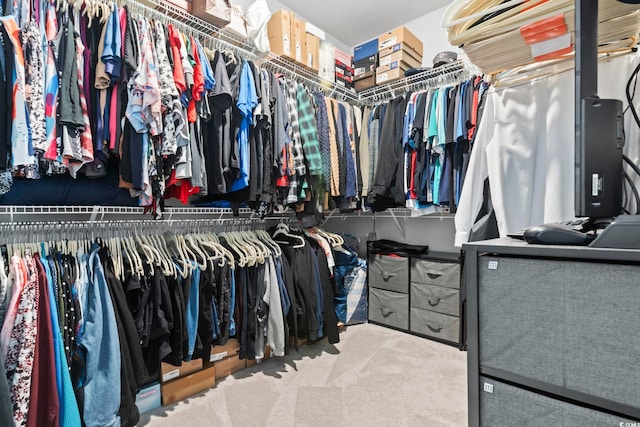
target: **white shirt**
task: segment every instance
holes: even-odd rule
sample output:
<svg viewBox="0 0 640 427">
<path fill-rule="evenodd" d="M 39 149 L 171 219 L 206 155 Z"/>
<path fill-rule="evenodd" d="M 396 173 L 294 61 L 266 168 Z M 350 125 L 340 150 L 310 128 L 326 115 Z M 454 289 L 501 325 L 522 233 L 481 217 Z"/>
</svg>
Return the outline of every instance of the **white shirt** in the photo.
<svg viewBox="0 0 640 427">
<path fill-rule="evenodd" d="M 470 231 L 482 204 L 484 179 L 489 178 L 492 200 L 500 235 L 538 224 L 568 220 L 575 218 L 574 203 L 574 71 L 570 70 L 557 75 L 505 89 L 490 89 L 485 102 L 485 110 L 480 122 L 455 220 L 456 230 L 455 245 L 459 246 L 468 241 Z M 635 54 L 600 63 L 598 95 L 602 98 L 621 99 L 626 107 L 625 85 L 640 56 Z M 637 126 L 628 112 L 625 116 L 626 142 L 625 152 L 636 162 L 640 154 Z"/>
</svg>

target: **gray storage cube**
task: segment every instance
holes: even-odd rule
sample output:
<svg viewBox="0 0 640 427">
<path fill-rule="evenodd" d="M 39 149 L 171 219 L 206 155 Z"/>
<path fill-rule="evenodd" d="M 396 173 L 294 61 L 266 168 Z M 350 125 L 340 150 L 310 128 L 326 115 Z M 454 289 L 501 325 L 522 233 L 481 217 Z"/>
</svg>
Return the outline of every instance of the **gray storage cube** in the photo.
<svg viewBox="0 0 640 427">
<path fill-rule="evenodd" d="M 402 329 L 408 329 L 408 312 L 409 306 L 408 295 L 374 288 L 369 288 L 369 320 L 379 323 Z"/>
<path fill-rule="evenodd" d="M 411 309 L 411 331 L 424 335 L 438 338 L 444 340 L 454 342 L 459 342 L 459 337 L 460 321 L 458 317 L 451 316 L 413 307 Z"/>
<path fill-rule="evenodd" d="M 460 305 L 460 294 L 459 290 L 413 282 L 411 282 L 411 306 L 450 315 L 459 317 Z"/>
<path fill-rule="evenodd" d="M 370 260 L 368 271 L 369 277 L 369 286 L 371 287 L 404 293 L 408 293 L 408 259 L 403 257 L 399 257 L 384 255 L 374 255 Z"/>
<path fill-rule="evenodd" d="M 414 282 L 437 286 L 460 289 L 460 264 L 456 262 L 436 261 L 432 260 L 412 259 L 411 274 L 411 281 Z"/>
</svg>

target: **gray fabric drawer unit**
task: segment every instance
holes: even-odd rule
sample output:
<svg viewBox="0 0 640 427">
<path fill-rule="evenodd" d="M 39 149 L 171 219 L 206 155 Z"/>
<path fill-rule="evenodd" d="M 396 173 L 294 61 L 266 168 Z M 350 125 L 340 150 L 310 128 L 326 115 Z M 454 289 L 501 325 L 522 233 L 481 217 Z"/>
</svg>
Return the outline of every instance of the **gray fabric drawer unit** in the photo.
<svg viewBox="0 0 640 427">
<path fill-rule="evenodd" d="M 638 308 L 640 304 L 640 265 L 631 265 L 486 256 L 479 256 L 478 261 L 478 278 L 480 311 L 479 320 L 479 361 L 481 366 L 497 369 L 583 393 L 636 407 L 640 405 L 640 341 L 634 331 L 638 330 Z"/>
<path fill-rule="evenodd" d="M 414 282 L 437 286 L 460 289 L 460 264 L 456 262 L 451 262 L 416 259 L 411 259 L 411 281 Z"/>
<path fill-rule="evenodd" d="M 408 309 L 409 303 L 408 298 L 408 294 L 404 294 L 388 291 L 373 288 L 369 288 L 369 320 L 402 329 L 408 329 Z"/>
<path fill-rule="evenodd" d="M 460 291 L 455 289 L 429 285 L 413 282 L 412 281 L 410 286 L 411 298 L 411 306 L 444 314 L 455 316 L 459 316 L 460 306 Z"/>
<path fill-rule="evenodd" d="M 517 426 L 544 427 L 553 426 L 576 427 L 591 427 L 608 426 L 635 425 L 631 420 L 600 412 L 552 398 L 494 380 L 480 377 L 480 425 L 489 427 L 500 426 Z"/>
<path fill-rule="evenodd" d="M 411 331 L 424 335 L 433 337 L 452 342 L 458 342 L 459 338 L 460 318 L 418 308 L 411 307 Z"/>
<path fill-rule="evenodd" d="M 370 259 L 369 270 L 369 287 L 389 290 L 395 292 L 408 293 L 408 259 L 405 257 L 398 257 L 386 255 L 375 255 Z"/>
</svg>

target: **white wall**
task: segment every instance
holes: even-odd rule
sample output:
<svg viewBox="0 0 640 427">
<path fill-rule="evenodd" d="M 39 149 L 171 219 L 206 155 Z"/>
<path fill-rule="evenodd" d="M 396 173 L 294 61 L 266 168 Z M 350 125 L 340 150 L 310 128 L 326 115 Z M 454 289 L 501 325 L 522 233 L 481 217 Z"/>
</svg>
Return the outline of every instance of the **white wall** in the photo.
<svg viewBox="0 0 640 427">
<path fill-rule="evenodd" d="M 460 51 L 448 42 L 446 29 L 442 28 L 441 23 L 441 19 L 447 7 L 443 7 L 416 19 L 404 25 L 424 43 L 423 66 L 433 66 L 432 62 L 435 55 L 440 52 L 447 50 L 458 52 Z"/>
</svg>

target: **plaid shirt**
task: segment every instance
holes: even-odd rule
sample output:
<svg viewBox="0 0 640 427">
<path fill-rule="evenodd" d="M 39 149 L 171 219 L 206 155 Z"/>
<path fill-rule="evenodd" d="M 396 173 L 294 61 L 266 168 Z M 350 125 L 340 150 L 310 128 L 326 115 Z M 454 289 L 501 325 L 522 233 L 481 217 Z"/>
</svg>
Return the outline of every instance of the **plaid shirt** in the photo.
<svg viewBox="0 0 640 427">
<path fill-rule="evenodd" d="M 310 175 L 318 176 L 322 176 L 322 158 L 320 150 L 320 145 L 318 139 L 318 133 L 314 107 L 310 96 L 305 87 L 299 84 L 297 90 L 297 102 L 298 106 L 300 134 Z"/>
<path fill-rule="evenodd" d="M 316 117 L 318 136 L 321 153 L 322 169 L 325 183 L 329 183 L 331 176 L 331 163 L 330 140 L 328 114 L 324 96 L 321 92 L 314 92 L 313 95 L 315 96 L 317 108 Z"/>
<path fill-rule="evenodd" d="M 306 167 L 304 161 L 304 153 L 301 141 L 299 122 L 296 89 L 297 83 L 293 81 L 286 81 L 286 90 L 285 95 L 287 99 L 287 108 L 289 116 L 290 126 L 290 136 L 292 147 L 294 167 L 296 172 L 300 176 L 306 175 Z"/>
</svg>

